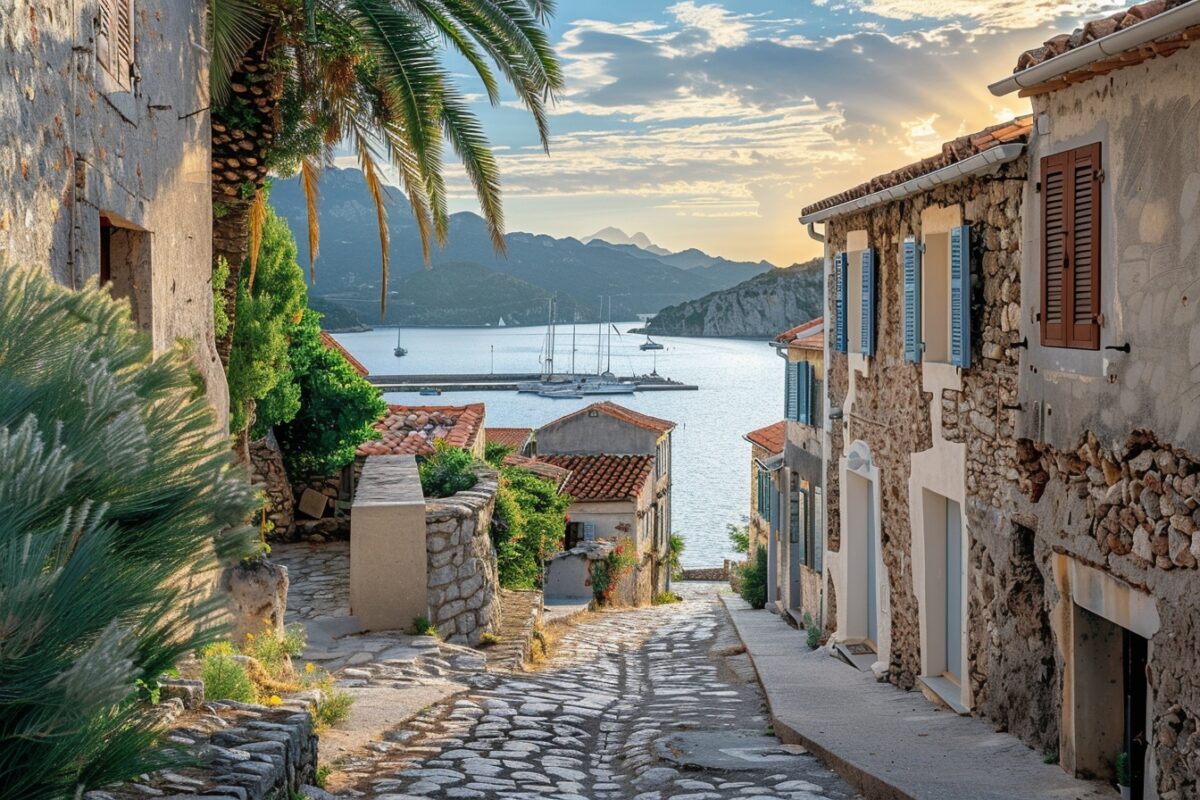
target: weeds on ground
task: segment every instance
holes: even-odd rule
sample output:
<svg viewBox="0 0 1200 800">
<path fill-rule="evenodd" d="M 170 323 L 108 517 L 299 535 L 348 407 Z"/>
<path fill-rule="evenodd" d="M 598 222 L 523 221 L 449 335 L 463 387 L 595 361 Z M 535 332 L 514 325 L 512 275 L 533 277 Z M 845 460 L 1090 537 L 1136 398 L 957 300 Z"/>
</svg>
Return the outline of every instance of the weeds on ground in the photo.
<svg viewBox="0 0 1200 800">
<path fill-rule="evenodd" d="M 326 688 L 322 689 L 323 697 L 316 705 L 313 711 L 314 727 L 316 732 L 319 733 L 346 720 L 349 716 L 353 701 L 352 695 L 342 690 L 334 688 L 330 685 Z"/>
<path fill-rule="evenodd" d="M 810 612 L 805 612 L 803 616 L 803 624 L 806 631 L 807 640 L 807 644 L 811 649 L 815 649 L 819 646 L 822 634 L 821 630 L 816 624 Z"/>
<path fill-rule="evenodd" d="M 681 598 L 672 592 L 665 591 L 655 594 L 652 601 L 654 605 L 667 605 L 681 602 Z"/>
<path fill-rule="evenodd" d="M 431 636 L 436 638 L 440 638 L 439 630 L 430 621 L 427 617 L 421 616 L 413 618 L 412 625 L 413 629 L 417 635 Z"/>
<path fill-rule="evenodd" d="M 496 645 L 503 641 L 503 637 L 498 634 L 490 632 L 486 632 L 481 635 L 479 646 L 482 647 L 487 647 Z"/>
</svg>

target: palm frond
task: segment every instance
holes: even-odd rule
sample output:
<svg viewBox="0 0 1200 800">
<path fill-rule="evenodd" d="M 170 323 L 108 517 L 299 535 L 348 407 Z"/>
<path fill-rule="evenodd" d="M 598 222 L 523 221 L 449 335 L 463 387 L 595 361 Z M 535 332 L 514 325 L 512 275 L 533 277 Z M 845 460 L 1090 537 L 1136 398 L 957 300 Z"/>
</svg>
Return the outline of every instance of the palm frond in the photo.
<svg viewBox="0 0 1200 800">
<path fill-rule="evenodd" d="M 500 98 L 498 82 L 472 37 L 464 28 L 463 24 L 452 14 L 448 12 L 442 0 L 405 0 L 406 4 L 430 23 L 454 49 L 470 63 L 483 84 L 490 102 L 494 105 L 498 104 Z"/>
<path fill-rule="evenodd" d="M 482 127 L 478 120 L 470 111 L 465 101 L 455 93 L 447 92 L 443 99 L 443 126 L 446 136 L 459 156 L 475 190 L 493 246 L 498 252 L 505 252 L 504 223 L 499 173 L 497 164 Z"/>
<path fill-rule="evenodd" d="M 386 310 L 386 302 L 388 287 L 390 260 L 390 234 L 387 224 L 387 213 L 385 205 L 385 191 L 375 161 L 373 150 L 367 141 L 358 138 L 355 143 L 361 169 L 376 211 L 381 250 L 381 282 L 380 313 L 382 319 Z"/>
<path fill-rule="evenodd" d="M 318 210 L 320 166 L 315 157 L 305 157 L 301 162 L 301 181 L 306 201 L 308 236 L 310 281 L 315 282 L 315 262 L 318 256 L 320 231 Z"/>
<path fill-rule="evenodd" d="M 267 212 L 266 193 L 259 187 L 249 209 L 248 220 L 249 244 L 248 258 L 250 271 L 247 280 L 248 288 L 253 288 Z"/>
<path fill-rule="evenodd" d="M 210 53 L 209 78 L 211 101 L 214 106 L 221 106 L 227 98 L 230 90 L 230 78 L 247 52 L 266 28 L 267 18 L 254 0 L 207 0 L 207 42 Z"/>
</svg>

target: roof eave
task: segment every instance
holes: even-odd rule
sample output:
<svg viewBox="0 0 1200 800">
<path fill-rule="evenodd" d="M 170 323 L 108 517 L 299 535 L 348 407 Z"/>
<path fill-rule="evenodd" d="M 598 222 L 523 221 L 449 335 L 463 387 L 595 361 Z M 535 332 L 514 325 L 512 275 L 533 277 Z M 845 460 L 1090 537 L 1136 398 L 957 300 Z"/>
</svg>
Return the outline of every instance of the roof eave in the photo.
<svg viewBox="0 0 1200 800">
<path fill-rule="evenodd" d="M 1117 55 L 1147 43 L 1200 23 L 1200 0 L 1194 0 L 1081 46 L 1074 48 L 996 82 L 988 87 L 993 95 L 1002 96 L 1024 89 L 1039 86 L 1068 73 L 1085 67 L 1096 61 Z"/>
<path fill-rule="evenodd" d="M 897 201 L 986 171 L 996 166 L 1013 161 L 1024 152 L 1026 145 L 1022 143 L 1010 143 L 996 146 L 955 163 L 909 180 L 896 186 L 887 188 L 801 217 L 800 223 L 822 222 L 887 203 Z"/>
</svg>

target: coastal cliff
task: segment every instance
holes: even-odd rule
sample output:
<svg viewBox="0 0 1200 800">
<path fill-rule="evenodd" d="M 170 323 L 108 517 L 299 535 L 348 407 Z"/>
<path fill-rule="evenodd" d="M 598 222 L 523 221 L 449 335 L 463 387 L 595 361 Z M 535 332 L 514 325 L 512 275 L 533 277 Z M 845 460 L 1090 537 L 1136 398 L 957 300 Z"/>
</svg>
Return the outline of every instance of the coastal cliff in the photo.
<svg viewBox="0 0 1200 800">
<path fill-rule="evenodd" d="M 698 299 L 667 307 L 660 311 L 647 326 L 647 333 L 669 336 L 768 337 L 820 315 L 822 302 L 820 258 L 790 267 L 774 269 L 745 281 L 731 288 L 711 293 Z"/>
</svg>

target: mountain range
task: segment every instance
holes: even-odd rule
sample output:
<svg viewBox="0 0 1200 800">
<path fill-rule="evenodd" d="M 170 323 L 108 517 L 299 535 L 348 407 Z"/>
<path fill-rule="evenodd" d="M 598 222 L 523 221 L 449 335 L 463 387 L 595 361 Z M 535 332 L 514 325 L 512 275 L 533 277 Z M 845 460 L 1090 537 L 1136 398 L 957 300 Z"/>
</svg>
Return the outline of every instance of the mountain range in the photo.
<svg viewBox="0 0 1200 800">
<path fill-rule="evenodd" d="M 450 325 L 495 325 L 502 317 L 507 324 L 538 324 L 545 319 L 548 298 L 557 294 L 560 320 L 597 321 L 602 297 L 611 297 L 613 318 L 628 319 L 729 287 L 775 268 L 768 262 L 737 262 L 692 250 L 672 254 L 653 244 L 643 233 L 630 238 L 617 229 L 604 229 L 586 241 L 520 232 L 506 234 L 507 254 L 495 253 L 482 217 L 466 212 L 451 215 L 446 246 L 433 248 L 428 266 L 423 262 L 418 230 L 401 191 L 386 186 L 392 273 L 385 324 Z M 380 257 L 375 211 L 359 170 L 331 168 L 322 173 L 318 206 L 321 240 L 315 283 L 309 288 L 316 305 L 337 315 L 339 327 L 379 323 Z M 308 263 L 306 203 L 298 180 L 275 180 L 269 200 L 277 212 L 287 219 L 296 236 L 301 264 Z"/>
</svg>

